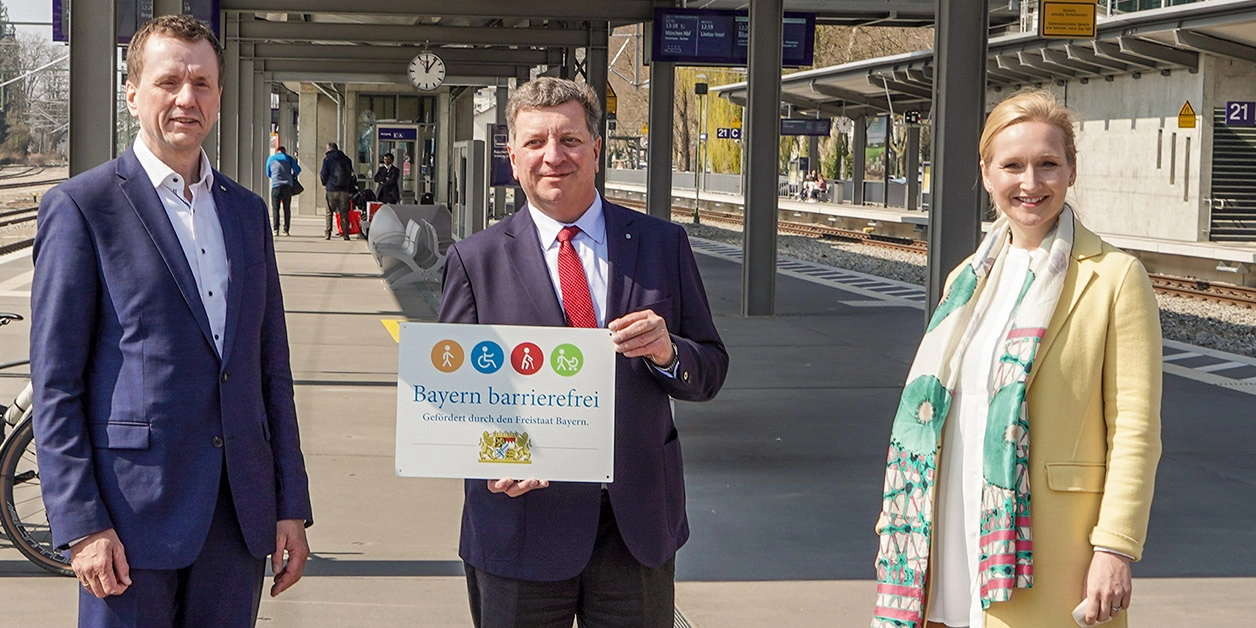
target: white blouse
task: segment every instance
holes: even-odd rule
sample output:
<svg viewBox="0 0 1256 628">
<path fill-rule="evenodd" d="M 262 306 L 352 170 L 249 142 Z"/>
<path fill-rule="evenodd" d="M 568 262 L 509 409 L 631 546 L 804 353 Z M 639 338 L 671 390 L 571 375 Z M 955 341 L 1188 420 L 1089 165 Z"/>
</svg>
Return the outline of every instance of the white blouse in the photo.
<svg viewBox="0 0 1256 628">
<path fill-rule="evenodd" d="M 983 482 L 983 451 L 993 363 L 1003 350 L 1003 342 L 1029 269 L 1032 251 L 1008 246 L 1003 253 L 1002 271 L 986 285 L 986 290 L 993 290 L 985 307 L 974 312 L 968 336 L 972 341 L 961 349 L 958 379 L 954 389 L 951 409 L 943 429 L 934 523 L 933 559 L 928 620 L 954 628 L 985 626 L 977 584 L 979 555 L 981 494 Z"/>
</svg>

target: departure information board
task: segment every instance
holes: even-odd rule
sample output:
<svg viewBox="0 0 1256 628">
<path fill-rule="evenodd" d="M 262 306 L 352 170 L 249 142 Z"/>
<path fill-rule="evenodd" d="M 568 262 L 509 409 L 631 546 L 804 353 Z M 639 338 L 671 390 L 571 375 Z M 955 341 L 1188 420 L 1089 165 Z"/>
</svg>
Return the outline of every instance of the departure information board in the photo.
<svg viewBox="0 0 1256 628">
<path fill-rule="evenodd" d="M 653 60 L 691 65 L 741 66 L 747 65 L 749 42 L 749 18 L 746 11 L 660 8 L 655 11 L 652 53 Z M 815 14 L 786 12 L 784 16 L 782 51 L 782 67 L 798 67 L 809 66 L 813 63 L 815 20 Z"/>
</svg>

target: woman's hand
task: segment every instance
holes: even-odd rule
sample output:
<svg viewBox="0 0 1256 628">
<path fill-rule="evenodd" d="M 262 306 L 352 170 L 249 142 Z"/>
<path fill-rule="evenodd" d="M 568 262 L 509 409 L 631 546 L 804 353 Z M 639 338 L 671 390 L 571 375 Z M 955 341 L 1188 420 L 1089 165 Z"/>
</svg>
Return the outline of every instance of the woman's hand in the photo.
<svg viewBox="0 0 1256 628">
<path fill-rule="evenodd" d="M 1083 585 L 1086 603 L 1085 612 L 1085 620 L 1089 626 L 1097 622 L 1110 620 L 1129 606 L 1132 592 L 1132 583 L 1129 558 L 1109 552 L 1096 550 L 1093 555 L 1091 563 Z"/>
</svg>

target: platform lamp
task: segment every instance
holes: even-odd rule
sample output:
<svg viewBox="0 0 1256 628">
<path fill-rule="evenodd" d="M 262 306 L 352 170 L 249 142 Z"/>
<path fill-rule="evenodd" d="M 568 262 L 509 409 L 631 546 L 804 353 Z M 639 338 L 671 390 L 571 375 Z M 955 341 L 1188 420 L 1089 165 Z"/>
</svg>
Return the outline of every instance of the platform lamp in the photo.
<svg viewBox="0 0 1256 628">
<path fill-rule="evenodd" d="M 695 167 L 695 204 L 693 214 L 693 224 L 700 224 L 700 203 L 701 175 L 703 168 L 702 150 L 706 139 L 705 124 L 705 104 L 708 91 L 707 76 L 701 73 L 695 76 L 694 92 L 698 99 L 699 131 L 698 137 L 695 143 L 695 159 L 697 163 Z"/>
</svg>

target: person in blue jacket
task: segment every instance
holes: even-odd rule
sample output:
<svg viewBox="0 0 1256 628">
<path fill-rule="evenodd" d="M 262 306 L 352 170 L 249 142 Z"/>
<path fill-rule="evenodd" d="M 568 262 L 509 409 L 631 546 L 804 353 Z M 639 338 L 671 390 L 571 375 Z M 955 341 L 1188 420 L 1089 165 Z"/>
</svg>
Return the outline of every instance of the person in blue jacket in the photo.
<svg viewBox="0 0 1256 628">
<path fill-rule="evenodd" d="M 295 157 L 288 155 L 284 146 L 278 146 L 275 153 L 268 158 L 265 165 L 266 176 L 270 179 L 271 189 L 272 224 L 274 235 L 279 235 L 280 231 L 279 212 L 282 205 L 283 213 L 283 232 L 285 236 L 289 235 L 291 216 L 291 203 L 294 182 L 301 171 L 298 161 Z"/>
</svg>

